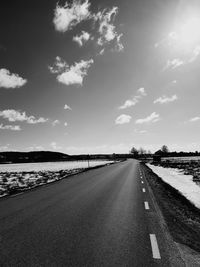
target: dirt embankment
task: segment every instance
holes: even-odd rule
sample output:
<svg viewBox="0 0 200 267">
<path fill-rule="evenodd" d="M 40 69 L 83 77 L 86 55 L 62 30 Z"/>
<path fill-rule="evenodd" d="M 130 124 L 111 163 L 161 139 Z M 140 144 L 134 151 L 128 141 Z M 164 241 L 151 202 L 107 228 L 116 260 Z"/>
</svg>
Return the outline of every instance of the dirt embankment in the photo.
<svg viewBox="0 0 200 267">
<path fill-rule="evenodd" d="M 143 165 L 143 169 L 145 173 L 146 178 L 152 190 L 166 222 L 171 235 L 175 242 L 185 245 L 196 251 L 200 254 L 200 210 L 197 208 L 175 189 L 173 187 L 166 183 L 159 177 L 154 173 L 145 165 Z"/>
</svg>

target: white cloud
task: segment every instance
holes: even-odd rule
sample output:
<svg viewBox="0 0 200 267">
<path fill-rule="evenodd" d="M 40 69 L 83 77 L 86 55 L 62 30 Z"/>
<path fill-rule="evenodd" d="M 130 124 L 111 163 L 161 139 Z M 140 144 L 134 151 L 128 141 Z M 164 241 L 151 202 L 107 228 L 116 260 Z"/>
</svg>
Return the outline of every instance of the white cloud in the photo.
<svg viewBox="0 0 200 267">
<path fill-rule="evenodd" d="M 164 68 L 164 70 L 170 69 L 174 69 L 178 67 L 179 67 L 185 63 L 184 61 L 178 58 L 176 58 L 172 60 L 167 60 L 167 62 Z"/>
<path fill-rule="evenodd" d="M 143 134 L 148 132 L 146 131 L 148 130 L 139 130 L 135 129 L 135 133 Z"/>
<path fill-rule="evenodd" d="M 0 146 L 0 151 L 9 151 L 7 150 L 11 151 L 10 144 L 8 144 L 6 145 Z"/>
<path fill-rule="evenodd" d="M 64 124 L 65 127 L 69 125 L 68 124 L 66 121 Z"/>
<path fill-rule="evenodd" d="M 196 60 L 200 53 L 200 45 L 199 45 L 195 47 L 192 52 L 191 58 L 189 60 L 190 63 L 194 62 Z"/>
<path fill-rule="evenodd" d="M 105 51 L 105 48 L 104 48 L 100 50 L 99 55 L 103 55 Z"/>
<path fill-rule="evenodd" d="M 84 76 L 87 76 L 87 71 L 94 62 L 93 59 L 87 60 L 81 60 L 81 61 L 77 63 L 76 61 L 74 65 L 69 66 L 66 62 L 62 61 L 60 57 L 56 57 L 56 61 L 54 66 L 49 68 L 52 73 L 58 73 L 57 80 L 61 83 L 62 83 L 66 85 L 77 84 L 82 85 Z"/>
<path fill-rule="evenodd" d="M 80 46 L 84 46 L 82 45 L 90 39 L 90 34 L 88 32 L 82 31 L 81 35 L 77 36 L 79 35 L 77 35 L 73 37 L 73 41 L 77 42 L 79 45 Z"/>
<path fill-rule="evenodd" d="M 32 147 L 28 147 L 27 150 L 30 151 L 43 151 L 46 149 L 42 146 L 30 146 Z"/>
<path fill-rule="evenodd" d="M 144 88 L 139 88 L 137 91 L 139 95 L 144 96 L 148 95 L 147 94 Z"/>
<path fill-rule="evenodd" d="M 172 102 L 178 99 L 177 95 L 174 95 L 170 97 L 164 96 L 157 98 L 159 99 L 154 100 L 154 104 L 157 103 L 163 104 L 167 103 Z"/>
<path fill-rule="evenodd" d="M 21 129 L 19 125 L 6 125 L 0 124 L 0 129 L 5 130 L 20 131 Z"/>
<path fill-rule="evenodd" d="M 104 9 L 103 11 L 99 11 L 97 14 L 93 14 L 93 17 L 95 21 L 99 23 L 98 30 L 99 35 L 100 35 L 97 41 L 97 44 L 101 46 L 102 46 L 111 42 L 111 41 L 115 41 L 115 50 L 120 51 L 122 51 L 124 48 L 123 44 L 121 42 L 121 38 L 123 35 L 124 34 L 120 34 L 116 31 L 116 27 L 114 24 L 115 19 L 117 14 L 119 10 L 118 7 L 113 7 L 110 9 Z"/>
<path fill-rule="evenodd" d="M 149 122 L 153 123 L 156 122 L 160 120 L 160 115 L 155 112 L 152 113 L 152 114 L 143 119 L 139 119 L 135 121 L 136 124 L 151 123 Z"/>
<path fill-rule="evenodd" d="M 123 34 L 122 33 L 120 34 L 116 37 L 116 50 L 119 51 L 119 52 L 124 50 L 124 46 L 121 41 L 121 37 L 123 37 Z"/>
<path fill-rule="evenodd" d="M 115 123 L 116 124 L 122 124 L 129 123 L 132 117 L 130 115 L 122 114 L 116 118 Z"/>
<path fill-rule="evenodd" d="M 65 111 L 66 110 L 72 110 L 71 107 L 66 104 L 64 106 Z"/>
<path fill-rule="evenodd" d="M 114 39 L 118 36 L 117 32 L 115 31 L 115 27 L 113 23 L 113 21 L 114 21 L 118 11 L 118 7 L 113 7 L 112 9 L 108 10 L 105 9 L 101 12 L 99 12 L 93 16 L 96 21 L 99 21 L 99 28 L 98 30 L 100 34 L 100 38 L 98 39 L 98 43 L 99 45 L 103 45 L 105 42 L 109 42 Z"/>
<path fill-rule="evenodd" d="M 200 117 L 198 116 L 192 118 L 188 121 L 192 122 L 195 122 L 200 120 Z"/>
<path fill-rule="evenodd" d="M 82 21 L 89 20 L 93 22 L 93 26 L 98 34 L 95 38 L 95 40 L 99 46 L 107 45 L 111 43 L 114 44 L 114 51 L 123 51 L 124 47 L 121 41 L 122 33 L 118 33 L 114 24 L 116 16 L 119 10 L 118 7 L 114 6 L 111 8 L 106 8 L 96 13 L 90 12 L 90 8 L 91 4 L 88 0 L 72 0 L 71 4 L 67 2 L 63 5 L 57 4 L 55 9 L 53 22 L 57 31 L 64 32 L 70 30 Z M 94 39 L 86 32 L 82 31 L 81 35 L 73 37 L 73 41 L 77 42 L 81 46 L 90 39 Z"/>
<path fill-rule="evenodd" d="M 120 105 L 119 109 L 125 109 L 135 105 L 138 103 L 138 98 L 136 97 L 132 98 L 134 99 L 129 99 L 125 101 L 125 102 L 121 107 Z"/>
<path fill-rule="evenodd" d="M 42 123 L 47 122 L 48 119 L 41 117 L 37 119 L 33 116 L 27 116 L 25 112 L 21 112 L 16 110 L 10 109 L 6 110 L 0 111 L 0 117 L 3 117 L 5 119 L 9 119 L 7 120 L 11 122 L 20 121 L 25 121 L 30 124 Z"/>
<path fill-rule="evenodd" d="M 57 145 L 57 143 L 53 141 L 52 143 L 51 141 L 50 147 L 55 150 L 58 150 L 62 148 L 61 146 Z"/>
<path fill-rule="evenodd" d="M 52 126 L 56 126 L 56 125 L 60 124 L 60 121 L 56 119 L 57 120 L 55 120 L 52 122 Z"/>
<path fill-rule="evenodd" d="M 90 15 L 89 7 L 90 9 L 90 4 L 88 0 L 82 1 L 84 2 L 74 0 L 70 5 L 67 1 L 64 6 L 59 6 L 61 5 L 57 4 L 54 14 L 54 18 L 53 21 L 56 30 L 61 32 L 65 32 L 71 29 L 79 23 L 84 20 L 89 19 L 91 14 Z"/>
<path fill-rule="evenodd" d="M 27 80 L 20 77 L 18 74 L 10 73 L 10 71 L 6 69 L 0 69 L 0 87 L 7 88 L 18 88 L 26 84 Z"/>
<path fill-rule="evenodd" d="M 139 88 L 137 91 L 137 95 L 136 95 L 131 99 L 126 100 L 124 104 L 123 105 L 118 108 L 120 109 L 125 109 L 135 105 L 140 101 L 138 100 L 142 98 L 142 97 L 147 95 L 147 94 L 144 88 Z"/>
</svg>

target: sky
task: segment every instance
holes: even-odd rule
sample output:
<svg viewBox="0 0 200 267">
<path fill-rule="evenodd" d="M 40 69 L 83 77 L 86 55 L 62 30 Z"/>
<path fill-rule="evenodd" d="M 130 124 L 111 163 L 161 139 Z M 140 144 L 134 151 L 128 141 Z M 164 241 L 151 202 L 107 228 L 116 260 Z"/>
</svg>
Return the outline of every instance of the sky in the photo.
<svg viewBox="0 0 200 267">
<path fill-rule="evenodd" d="M 128 153 L 132 146 L 138 148 L 142 147 L 153 152 L 160 148 L 164 143 L 172 151 L 200 151 L 199 141 L 200 125 L 199 91 L 200 43 L 200 3 L 196 0 L 184 1 L 176 0 L 105 0 L 59 1 L 55 0 L 31 1 L 20 0 L 12 2 L 1 0 L 0 16 L 0 151 L 22 151 L 45 150 L 59 151 L 69 154 L 118 153 Z"/>
</svg>

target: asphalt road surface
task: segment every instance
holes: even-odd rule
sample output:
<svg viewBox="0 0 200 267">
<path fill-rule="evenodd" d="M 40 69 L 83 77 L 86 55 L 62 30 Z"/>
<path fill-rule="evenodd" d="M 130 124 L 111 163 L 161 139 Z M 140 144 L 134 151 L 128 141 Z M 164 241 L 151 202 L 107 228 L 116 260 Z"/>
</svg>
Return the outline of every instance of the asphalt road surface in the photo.
<svg viewBox="0 0 200 267">
<path fill-rule="evenodd" d="M 168 249 L 165 238 L 160 230 L 154 215 L 155 212 L 148 193 L 148 187 L 140 172 L 140 164 L 134 159 L 85 172 L 46 186 L 41 187 L 17 196 L 0 200 L 0 266 L 93 266 L 170 266 Z"/>
</svg>

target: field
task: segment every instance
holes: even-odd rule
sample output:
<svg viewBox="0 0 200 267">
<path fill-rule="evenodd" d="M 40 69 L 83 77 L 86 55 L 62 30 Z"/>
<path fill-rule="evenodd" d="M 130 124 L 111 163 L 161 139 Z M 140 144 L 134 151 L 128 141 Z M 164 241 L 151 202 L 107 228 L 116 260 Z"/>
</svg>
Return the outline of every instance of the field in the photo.
<svg viewBox="0 0 200 267">
<path fill-rule="evenodd" d="M 151 164 L 147 164 L 153 171 L 155 173 L 164 181 L 169 184 L 176 189 L 190 201 L 197 207 L 200 208 L 200 157 L 185 157 L 181 158 L 177 157 L 178 158 L 162 158 L 161 162 L 152 162 Z"/>
<path fill-rule="evenodd" d="M 25 190 L 58 180 L 62 179 L 70 175 L 78 173 L 89 168 L 109 164 L 110 164 L 114 161 L 96 160 L 91 161 L 86 161 L 54 162 L 34 163 L 12 164 L 0 164 L 0 198 L 7 195 L 19 193 Z"/>
</svg>

